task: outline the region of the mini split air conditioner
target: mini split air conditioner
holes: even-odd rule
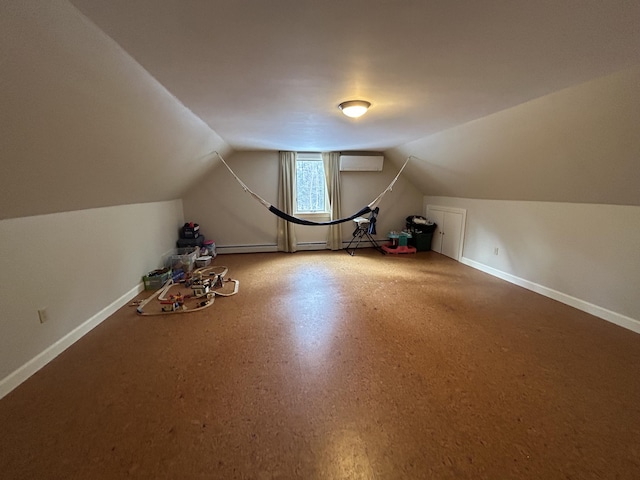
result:
[[[340,155],[340,171],[382,171],[384,156],[380,155]]]

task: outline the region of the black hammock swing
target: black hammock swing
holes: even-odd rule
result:
[[[376,205],[383,197],[387,192],[391,191],[395,183],[406,166],[411,156],[408,157],[396,176],[385,190],[369,204],[356,213],[347,217],[323,222],[316,222],[304,219],[298,218],[286,213],[274,206],[252,191],[233,171],[219,153],[216,151],[214,152],[245,191],[249,193],[272,213],[286,221],[297,224],[311,226],[325,226],[334,225],[350,221],[373,211]]]

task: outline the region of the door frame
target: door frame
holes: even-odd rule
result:
[[[436,205],[426,204],[424,207],[424,216],[429,219],[429,210],[436,210],[453,213],[458,213],[462,215],[462,226],[461,224],[459,243],[458,249],[455,260],[459,262],[463,255],[464,240],[466,228],[466,214],[467,210],[465,209],[454,207]]]

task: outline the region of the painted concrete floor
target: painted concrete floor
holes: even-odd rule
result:
[[[215,300],[213,307],[190,315],[138,317],[133,307],[125,306],[0,402],[0,470],[2,479],[295,479],[640,479],[640,336],[594,317],[492,277],[430,251],[408,256],[382,255],[368,248],[351,257],[344,252],[299,252],[295,254],[253,254],[217,256],[215,264],[229,266],[229,277],[240,279],[240,294]]]

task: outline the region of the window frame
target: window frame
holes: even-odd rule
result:
[[[297,152],[296,157],[296,170],[295,181],[293,186],[294,208],[294,215],[301,217],[313,218],[317,218],[321,217],[326,218],[330,217],[331,213],[328,192],[326,182],[326,178],[324,170],[324,164],[321,152]],[[297,186],[298,180],[297,176],[298,162],[301,161],[316,161],[321,163],[323,173],[324,199],[324,211],[307,211],[298,209]]]

